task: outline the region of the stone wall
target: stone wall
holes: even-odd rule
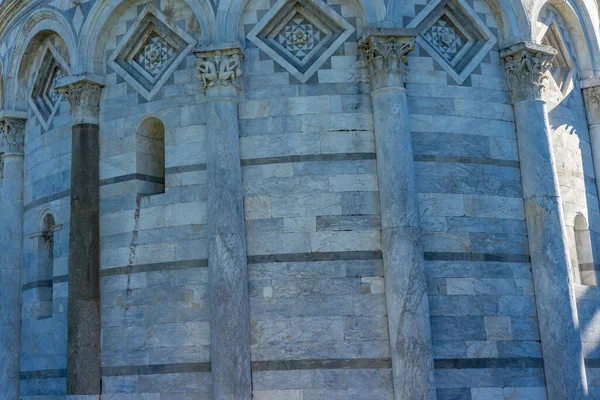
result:
[[[23,177],[10,177],[22,187],[22,250],[7,243],[15,219],[1,216],[0,242],[22,259],[19,298],[0,297],[8,313],[20,313],[20,349],[1,347],[14,342],[0,320],[0,352],[20,353],[18,380],[0,366],[0,394],[17,382],[17,398],[25,400],[122,399],[352,399],[561,399],[553,381],[561,355],[541,351],[561,343],[570,349],[582,344],[590,398],[600,398],[596,267],[600,246],[600,212],[594,160],[590,107],[582,95],[583,81],[591,79],[600,55],[593,29],[576,25],[565,9],[540,4],[536,16],[526,13],[519,1],[503,4],[479,0],[393,2],[370,0],[227,1],[165,0],[55,2],[6,0],[0,7],[0,118],[1,154],[15,152],[6,125],[15,113],[25,119]],[[69,340],[69,270],[93,271],[93,266],[69,265],[70,245],[69,227],[76,198],[71,193],[72,125],[98,126],[99,171],[100,319],[79,329],[101,330],[101,393],[73,392],[69,359],[78,353]],[[532,155],[523,151],[525,117],[516,112],[520,103],[542,105],[539,97],[520,99],[505,70],[512,60],[502,48],[529,40],[558,50],[553,66],[540,77],[548,119],[531,122],[532,130],[546,128],[552,151],[541,183],[559,191],[561,225],[536,224],[526,180]],[[544,301],[566,304],[575,297],[577,307],[560,321],[571,320],[577,333],[565,338],[570,326],[557,326],[554,343],[543,323],[553,311]],[[215,350],[216,336],[230,338],[231,354],[242,355],[232,378],[210,373],[225,360]],[[539,280],[539,251],[552,259],[548,269],[570,273],[552,293]],[[68,95],[81,80],[103,88],[97,105]],[[216,316],[237,307],[249,324],[249,339]],[[405,134],[408,140],[386,166],[383,151],[404,142],[377,143],[375,139]],[[574,367],[564,380],[574,399],[584,398]],[[389,231],[415,228],[420,233],[414,241],[394,240]],[[235,288],[240,281],[244,286],[239,297],[215,295],[214,288]],[[407,100],[405,104],[371,100],[385,91]],[[405,387],[430,374],[436,379],[406,395]],[[395,214],[383,207],[391,193],[403,202]],[[552,232],[547,242],[529,234],[540,225]],[[399,277],[409,283],[406,293],[393,293]],[[389,175],[415,183],[416,188],[385,180]],[[233,167],[216,177],[223,165],[241,167],[241,183]],[[559,246],[566,244],[568,265],[561,264]],[[231,246],[243,228],[246,246]],[[425,304],[411,297],[422,284]],[[239,125],[239,143],[226,142]],[[534,35],[519,28],[535,20]],[[0,186],[3,202],[15,194]],[[0,279],[9,261],[0,255]],[[416,321],[417,329],[403,327],[401,321]],[[415,358],[423,364],[405,365],[402,360]],[[417,307],[428,303],[429,315]],[[243,379],[251,374],[251,391]],[[247,346],[251,360],[242,360]]]

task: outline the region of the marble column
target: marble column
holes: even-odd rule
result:
[[[21,308],[21,272],[23,252],[23,172],[25,120],[27,114],[3,111],[0,115],[0,134],[4,148],[0,168],[2,179],[0,214],[0,281],[2,285],[0,291],[0,393],[2,398],[11,399],[19,399]]]
[[[586,80],[582,82],[583,91],[587,117],[589,127],[589,131],[591,146],[593,161],[595,171],[597,190],[600,196],[600,168],[600,77],[592,79]]]
[[[100,349],[101,342],[100,299],[99,194],[99,102],[103,84],[99,77],[73,76],[61,80],[58,85],[58,92],[64,93],[71,106],[72,127],[71,192],[69,250],[67,360],[67,395],[80,399],[86,398],[97,399],[101,393],[101,372]]]
[[[517,44],[502,51],[509,86],[514,107],[529,246],[546,379],[548,400],[584,399],[587,391],[582,347],[574,297],[571,291],[568,254],[563,213],[552,146],[551,133],[543,93],[546,76],[556,52],[552,47],[525,42]]]
[[[245,229],[239,143],[238,106],[240,92],[241,62],[243,54],[239,44],[223,44],[204,48],[195,53],[198,58],[198,76],[203,84],[202,88],[206,98],[208,198],[208,221],[211,318],[211,362],[213,385],[213,400],[252,399],[248,284]]]
[[[382,228],[382,247],[386,288],[386,298],[392,363],[395,400],[420,399],[436,399],[429,310],[416,185],[407,100],[407,94],[404,84],[405,67],[407,54],[414,48],[414,36],[399,30],[388,32],[378,30],[367,35],[360,43],[370,75],[371,92],[375,134]]]

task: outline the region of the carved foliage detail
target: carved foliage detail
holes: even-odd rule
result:
[[[379,40],[375,39],[366,41],[361,47],[364,53],[367,66],[371,75],[383,73],[390,74],[406,74],[406,68],[408,53],[414,49],[414,45],[413,40],[406,41],[395,37],[390,37],[383,40]]]
[[[587,110],[588,120],[589,124],[600,124],[600,86],[586,88],[583,92]]]
[[[544,74],[552,67],[554,55],[539,51],[536,52],[526,49],[504,55],[505,65],[509,85],[514,103],[526,100],[537,100],[542,99],[542,94],[545,87],[545,81],[549,78]]]
[[[24,136],[26,121],[25,119],[15,118],[6,118],[2,121],[0,121],[0,137],[7,153],[23,153]]]
[[[241,63],[242,56],[239,51],[235,50],[230,54],[221,51],[217,51],[206,53],[200,53],[197,65],[197,75],[203,84],[202,89],[205,95],[209,88],[220,86],[231,86],[238,89],[240,88],[238,81],[242,74]]]
[[[83,82],[78,82],[59,89],[61,93],[64,93],[71,106],[71,111],[73,122],[74,124],[85,123],[98,123],[99,106],[102,87],[96,84],[85,81]]]

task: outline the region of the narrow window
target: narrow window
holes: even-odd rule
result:
[[[164,124],[158,119],[154,117],[149,117],[140,124],[137,134],[136,162],[137,182],[138,183],[137,192],[140,195],[151,195],[160,194],[165,192],[165,131]]]
[[[54,234],[56,225],[54,217],[50,214],[46,214],[43,220],[42,229],[38,238],[38,279],[36,283],[37,287],[37,299],[38,304],[37,311],[37,319],[51,318],[53,314],[53,284],[54,262]]]
[[[578,273],[580,284],[590,286],[596,286],[596,279],[594,259],[592,247],[591,237],[586,219],[581,214],[577,214],[574,223],[574,234],[576,251],[577,267],[575,272]]]

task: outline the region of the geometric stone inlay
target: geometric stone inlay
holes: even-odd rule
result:
[[[168,22],[165,16],[150,3],[138,17],[109,58],[108,65],[148,100],[152,99],[176,69],[191,51],[196,43],[194,39],[187,33],[174,24]]]
[[[56,82],[68,74],[69,68],[57,49],[51,43],[47,43],[43,53],[44,55],[37,71],[29,102],[33,110],[44,129],[48,130],[53,118],[57,111],[63,98],[62,94],[57,93],[56,88]]]
[[[447,1],[435,0],[425,7],[409,24],[408,28],[417,28],[420,33],[415,42],[420,46],[436,60],[457,83],[462,84],[496,43],[496,38],[479,17],[464,0],[451,0]]]
[[[553,61],[550,71],[550,73],[558,89],[564,94],[566,94],[569,88],[572,78],[574,70],[574,64],[568,50],[564,40],[558,27],[554,20],[552,20],[546,25],[547,29],[541,38],[541,44],[551,46],[558,52]]]
[[[279,0],[274,6],[256,25],[248,35],[248,39],[277,62],[301,82],[305,83],[349,37],[356,29],[326,4],[320,0]]]

